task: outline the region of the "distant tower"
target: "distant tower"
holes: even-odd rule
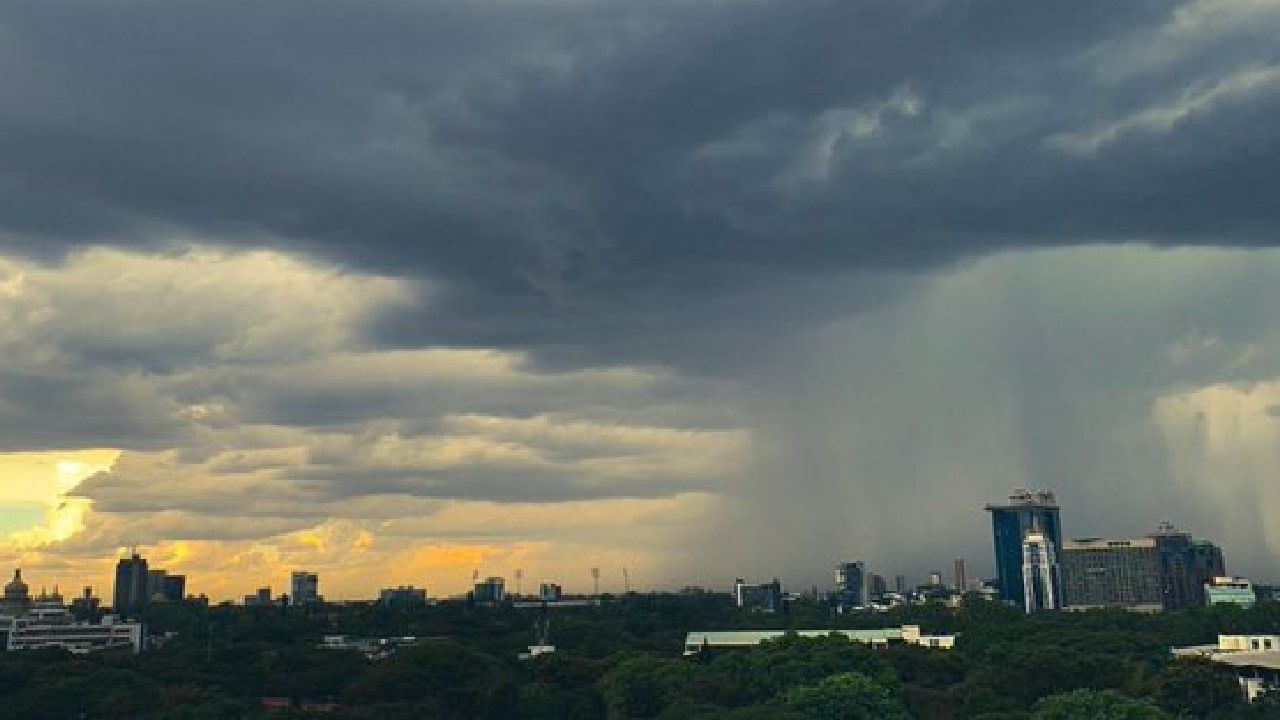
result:
[[[1057,556],[1057,547],[1045,532],[1036,526],[1026,534],[1022,544],[1023,552],[1022,572],[1024,587],[1024,608],[1027,613],[1059,609],[1060,589],[1060,572]]]
[[[624,566],[622,569],[622,573],[624,582],[624,594],[630,594],[631,588],[628,568]]]
[[[297,606],[316,604],[320,601],[318,589],[319,578],[317,574],[304,571],[296,571],[291,574],[291,591],[290,604]]]
[[[962,593],[968,591],[968,584],[965,559],[961,558],[956,558],[954,564],[955,584],[957,592]]]
[[[867,577],[865,565],[862,561],[851,561],[837,564],[835,577],[836,589],[836,601],[837,607],[841,612],[851,609],[866,606],[869,600],[868,595]]]
[[[20,569],[15,569],[14,576],[11,582],[4,587],[3,601],[0,601],[0,614],[15,617],[23,614],[31,607],[31,600],[29,587],[22,578]]]
[[[113,610],[115,614],[127,618],[138,617],[147,604],[150,579],[147,560],[141,556],[134,548],[129,557],[120,559],[116,568],[113,598]]]
[[[991,514],[996,567],[1001,600],[1018,607],[1026,607],[1025,586],[1023,575],[1023,542],[1028,532],[1037,526],[1051,544],[1055,554],[1062,545],[1062,539],[1059,508],[1053,492],[1016,489],[1004,504],[987,504],[984,509]],[[1053,602],[1055,607],[1062,607],[1061,588],[1055,584]]]
[[[600,567],[591,567],[590,573],[593,579],[593,588],[595,596],[599,596],[599,589]]]
[[[517,598],[521,595],[522,591],[522,587],[523,571],[521,568],[516,568],[514,574],[516,585],[516,594]]]

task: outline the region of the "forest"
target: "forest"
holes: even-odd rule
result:
[[[149,632],[169,638],[147,652],[74,656],[58,652],[0,653],[0,718],[193,720],[219,718],[470,719],[565,720],[652,718],[665,720],[756,719],[1019,720],[1208,718],[1213,720],[1280,719],[1280,696],[1246,704],[1235,681],[1206,662],[1171,658],[1170,647],[1214,642],[1218,633],[1280,633],[1280,603],[1264,603],[1248,610],[1226,606],[1153,615],[1116,611],[1026,614],[972,597],[958,610],[937,603],[839,616],[820,603],[794,602],[777,615],[741,612],[726,595],[701,591],[606,597],[598,607],[544,610],[448,603],[413,609],[386,609],[373,604],[328,605],[307,609],[157,604],[148,610]],[[684,634],[692,630],[892,627],[909,623],[960,636],[954,651],[905,646],[872,649],[837,636],[810,639],[788,636],[755,648],[682,655]],[[385,658],[373,660],[358,652],[320,649],[324,635],[415,638],[416,642]],[[557,651],[532,659],[518,660],[544,622]]]

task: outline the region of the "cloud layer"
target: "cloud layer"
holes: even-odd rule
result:
[[[865,556],[922,572],[946,543],[985,554],[972,506],[1017,484],[1052,485],[1111,533],[1170,514],[1247,547],[1275,548],[1277,539],[1235,511],[1232,497],[1266,498],[1272,386],[1280,374],[1270,318],[1280,183],[1280,5],[1270,0],[1198,0],[1030,6],[1007,2],[848,0],[426,0],[304,2],[51,0],[0,7],[0,424],[0,451],[120,449],[116,466],[76,488],[92,506],[75,536],[38,550],[49,571],[82,572],[121,545],[139,542],[233,594],[238,579],[309,562],[353,585],[373,568],[452,568],[492,563],[539,563],[559,571],[593,555],[674,581],[737,575],[721,559],[771,576],[784,566],[805,582],[823,577],[833,554]],[[1261,551],[1239,550],[1248,567],[1274,573]],[[1266,537],[1251,547],[1239,528]]]

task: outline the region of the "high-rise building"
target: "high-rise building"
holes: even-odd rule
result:
[[[563,588],[558,584],[553,582],[545,581],[539,585],[539,599],[543,602],[559,602],[563,597]]]
[[[877,601],[881,600],[888,590],[885,577],[881,575],[873,573],[869,575],[868,586],[868,593],[870,601]]]
[[[320,596],[318,590],[319,579],[317,574],[304,571],[296,571],[291,574],[290,592],[290,604],[296,606],[312,605],[320,602]]]
[[[116,568],[112,610],[117,616],[128,618],[138,617],[145,608],[149,598],[148,593],[150,582],[147,559],[143,558],[135,551],[127,558],[120,558]]]
[[[1210,541],[1193,539],[1190,534],[1178,530],[1168,522],[1163,522],[1155,533],[1149,535],[1156,543],[1162,591],[1162,602],[1165,609],[1176,610],[1191,607],[1201,607],[1205,605],[1204,586],[1214,578],[1226,575],[1224,558],[1221,549]]]
[[[1052,492],[1016,489],[1004,504],[987,504],[984,509],[991,514],[995,560],[1001,600],[1019,607],[1026,607],[1025,587],[1023,572],[1023,541],[1028,532],[1037,527],[1051,545],[1055,553],[1062,543],[1059,508]],[[1053,607],[1062,607],[1061,587],[1054,586]]]
[[[860,561],[838,563],[835,578],[836,588],[835,593],[836,607],[841,611],[866,606],[869,601],[865,564]]]
[[[478,603],[491,604],[498,604],[503,602],[506,596],[505,589],[505,582],[503,577],[492,576],[481,582],[477,582],[474,586],[473,591],[473,600]]]
[[[0,602],[0,615],[8,617],[16,617],[25,613],[31,607],[31,600],[29,587],[22,578],[20,569],[15,569],[13,579],[5,586],[3,598]]]
[[[968,583],[965,560],[962,558],[956,558],[954,562],[955,590],[960,593],[968,592]]]
[[[899,574],[895,576],[895,592],[901,595],[905,595],[907,592],[907,581],[905,575]]]
[[[926,585],[931,588],[938,588],[944,586],[943,576],[940,571],[931,571],[928,575]]]
[[[1068,609],[1083,609],[1099,607],[1122,607],[1135,610],[1158,611],[1164,607],[1165,596],[1161,570],[1162,560],[1159,540],[1154,537],[1112,540],[1096,538],[1069,540],[1064,543],[1060,557],[1065,595]]]
[[[1023,581],[1024,610],[1029,613],[1060,608],[1061,589],[1060,570],[1056,556],[1056,546],[1048,534],[1036,526],[1026,533],[1022,542],[1023,558],[1021,573]]]

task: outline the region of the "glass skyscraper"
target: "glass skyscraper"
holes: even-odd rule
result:
[[[1001,600],[1020,608],[1027,607],[1023,571],[1023,542],[1028,532],[1038,529],[1052,545],[1052,551],[1056,554],[1062,543],[1059,509],[1053,492],[1016,489],[1004,504],[986,504],[985,509],[991,514],[996,568]],[[1052,606],[1058,608],[1063,606],[1060,584],[1055,583],[1052,589]]]

